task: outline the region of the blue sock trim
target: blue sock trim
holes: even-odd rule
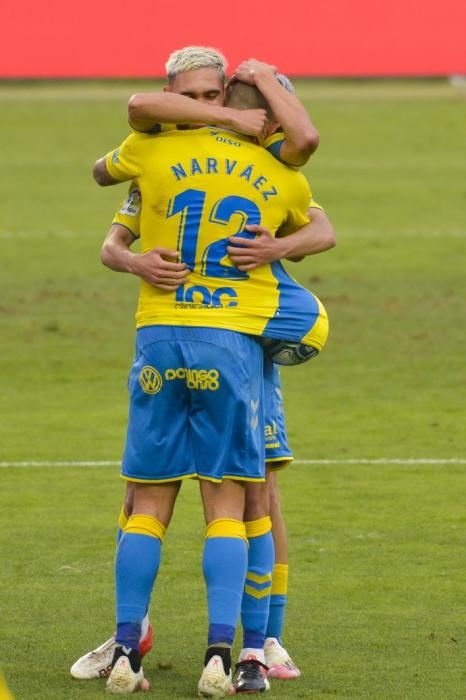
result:
[[[244,630],[243,639],[243,648],[262,649],[264,645],[265,641],[265,634],[258,633],[248,630]]]
[[[270,606],[267,626],[266,637],[272,637],[277,638],[281,644],[281,641],[284,623],[285,611],[287,600],[287,595],[272,595],[270,601]]]
[[[119,623],[117,627],[115,639],[118,644],[138,650],[141,631],[141,625],[137,623]]]
[[[226,644],[232,645],[233,643],[235,632],[235,628],[229,625],[212,623],[209,625],[208,640],[208,644],[209,646],[221,643]]]

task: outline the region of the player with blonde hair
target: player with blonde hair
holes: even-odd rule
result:
[[[224,82],[226,75],[227,63],[226,59],[221,52],[214,48],[202,46],[188,46],[181,49],[174,51],[169,57],[165,65],[168,83],[172,83],[178,74],[200,69],[216,69],[220,79]]]
[[[185,91],[182,84],[180,91],[183,97],[195,98],[189,100],[189,107],[207,104],[209,109],[216,109],[223,99],[222,88],[218,81],[213,81],[209,86],[210,90],[198,93],[194,92],[192,78],[198,78],[203,72],[203,61],[208,62],[209,75],[212,75],[212,68],[222,79],[226,65],[222,56],[214,50],[202,47],[188,47],[184,50],[174,52],[167,63],[167,71],[169,79],[169,86],[177,82],[178,76],[183,80],[183,74],[188,73],[190,90]],[[286,251],[297,255],[313,253],[330,247],[334,244],[333,237],[333,232],[330,226],[325,222],[325,218],[319,209],[314,210],[317,223],[313,230],[312,243],[308,237],[306,249],[306,239],[301,239],[301,247]],[[73,666],[72,673],[78,677],[91,677],[89,673],[95,674],[94,666],[96,669],[101,659],[108,651],[107,647],[111,647],[111,640],[106,644],[82,658]],[[258,247],[253,245],[244,249],[236,249],[232,254],[232,260],[234,255],[238,255],[236,263],[240,269],[251,269],[264,261],[262,248],[260,243]],[[163,276],[154,280],[155,284],[174,282],[178,284],[185,279],[186,271],[182,269],[174,269],[170,263],[160,258],[161,264],[166,266],[165,274],[174,275],[172,279]],[[269,248],[265,255],[276,255],[276,259],[283,256],[286,252],[282,243],[275,239],[265,240]],[[296,669],[287,655],[277,656],[277,649],[272,649],[279,661],[283,660],[282,668],[288,668],[288,678],[297,675]],[[276,566],[280,581],[281,591],[280,596],[282,600],[281,604],[282,608],[284,595],[283,590],[286,586],[286,564],[279,562]],[[279,448],[277,451],[277,435],[275,433],[273,447],[268,455],[275,455],[272,459],[276,465],[280,460]],[[275,495],[273,498],[275,514],[274,529],[280,524],[277,520],[280,516],[279,511],[279,504]],[[286,445],[286,433],[281,432],[284,437],[284,444],[285,452],[280,459],[289,459],[289,452]],[[105,664],[100,663],[98,670],[98,675],[104,675],[107,669]],[[134,106],[137,101],[133,98],[129,105],[133,107],[132,114],[130,108],[130,117],[133,121],[135,114]],[[234,110],[225,110],[221,108],[228,115],[224,118],[232,121]],[[268,639],[269,646],[279,646],[278,640]],[[321,238],[319,242],[319,217],[321,217]],[[235,120],[245,119],[244,115],[234,115]],[[193,122],[204,119],[197,114],[193,119]],[[267,239],[267,234],[260,232],[259,238]],[[88,662],[88,668],[83,670],[84,659]],[[274,143],[283,143],[285,139],[282,134],[282,138]],[[254,116],[257,120],[259,110],[255,109]],[[258,62],[255,62],[256,73],[261,73],[257,68]],[[131,511],[131,506],[127,502],[127,511]],[[280,667],[280,664],[274,663],[273,668]],[[271,254],[272,240],[275,247]],[[121,524],[127,517],[125,513]],[[148,634],[145,634],[145,641],[147,642]],[[199,90],[199,81],[195,88]],[[172,97],[180,97],[174,93]],[[277,253],[280,245],[280,254]],[[186,118],[183,114],[182,121]],[[178,116],[172,118],[178,120]],[[249,74],[252,69],[248,68]],[[188,119],[191,121],[191,114]],[[251,240],[251,244],[256,242]]]

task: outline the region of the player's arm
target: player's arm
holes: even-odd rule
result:
[[[129,229],[122,225],[117,223],[113,223],[103,243],[100,255],[101,261],[105,266],[114,271],[121,272],[132,272],[133,267],[132,260],[135,254],[129,249],[136,239],[136,237]]]
[[[283,130],[283,137],[278,146],[279,152],[274,154],[281,160],[289,165],[298,166],[304,165],[319,145],[319,135],[302,103],[295,95],[288,91],[280,84],[275,76],[276,71],[275,67],[250,58],[241,64],[236,70],[234,76],[241,81],[256,85],[268,102],[273,112],[275,119]]]
[[[130,273],[137,276],[153,286],[166,291],[174,291],[188,280],[189,270],[184,263],[175,262],[179,256],[178,252],[163,248],[156,248],[146,253],[134,253],[130,248],[136,237],[129,229],[118,223],[113,223],[105,239],[101,249],[101,260],[104,265],[114,271]]]
[[[155,133],[156,128],[160,123],[175,124],[213,124],[239,131],[245,134],[263,138],[265,132],[267,120],[266,113],[264,109],[238,110],[221,106],[217,104],[197,100],[187,96],[169,92],[153,92],[151,93],[139,93],[132,96],[128,104],[128,117],[130,125],[138,131]]]
[[[309,255],[314,255],[330,249],[336,245],[336,236],[332,225],[326,213],[320,208],[311,207],[309,211],[310,222],[295,232],[288,235],[274,237],[268,229],[259,225],[252,225],[245,227],[249,231],[256,234],[256,238],[251,240],[237,237],[230,237],[231,244],[227,249],[230,258],[234,265],[244,272],[255,268],[284,258],[293,261],[298,261]]]
[[[118,148],[114,149],[101,158],[96,161],[93,167],[93,176],[96,182],[101,186],[107,186],[135,179],[141,174],[141,167],[140,160],[138,156],[138,149],[139,141],[143,138],[151,138],[146,136],[131,134],[125,140]]]
[[[130,185],[127,196],[115,213],[112,226],[105,239],[101,251],[101,259],[104,265],[115,271],[134,274],[157,288],[173,291],[187,280],[189,272],[184,264],[177,262],[178,252],[158,247],[143,254],[134,253],[130,248],[132,244],[140,236],[141,214],[142,207],[141,194],[136,182]]]
[[[284,254],[283,257],[294,262],[298,262],[307,256],[324,252],[336,246],[336,235],[332,223],[324,210],[319,207],[310,207],[308,214],[310,219],[310,223],[304,226],[296,232],[287,236],[280,237],[280,230],[278,233],[278,240],[282,242]]]
[[[103,186],[107,186],[117,184],[121,181],[111,176],[108,171],[106,165],[106,155],[96,161],[93,167],[93,175],[94,179],[98,185]]]

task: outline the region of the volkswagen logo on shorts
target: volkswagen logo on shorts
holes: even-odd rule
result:
[[[139,382],[142,389],[145,393],[153,395],[159,392],[162,386],[163,382],[162,378],[160,374],[154,367],[150,366],[144,366],[141,370],[139,376]]]

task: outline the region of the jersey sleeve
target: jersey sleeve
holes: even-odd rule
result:
[[[140,190],[135,182],[132,182],[127,195],[116,211],[113,220],[112,224],[119,224],[127,228],[135,238],[139,238],[140,234],[140,222],[142,202]]]
[[[261,145],[269,152],[278,160],[281,162],[284,162],[280,156],[281,147],[285,139],[284,133],[282,131],[278,131],[273,134],[266,139]]]
[[[308,214],[309,206],[309,202],[312,201],[312,193],[306,179],[302,174],[297,172],[295,186],[291,190],[291,195],[289,199],[289,205],[286,219],[280,228],[280,235],[282,236],[291,234],[311,222]]]
[[[324,211],[324,207],[319,204],[314,198],[311,191],[311,198],[309,204],[309,208],[315,208]]]
[[[105,158],[106,169],[110,176],[116,180],[121,181],[127,181],[141,176],[141,167],[139,162],[137,145],[139,134],[133,133],[125,139],[119,147],[109,152]]]

